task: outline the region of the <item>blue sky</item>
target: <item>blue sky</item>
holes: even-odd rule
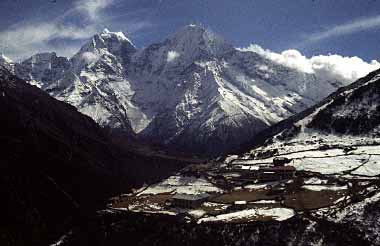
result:
[[[380,38],[380,1],[376,0],[64,0],[0,0],[0,51],[14,59],[21,59],[41,51],[56,51],[62,55],[72,55],[87,40],[95,33],[105,28],[115,31],[123,31],[139,48],[160,41],[183,26],[189,24],[200,24],[223,36],[237,47],[244,47],[254,43],[276,52],[295,48],[308,57],[321,54],[336,53],[345,56],[357,56],[369,61],[373,59],[380,60],[379,50]]]

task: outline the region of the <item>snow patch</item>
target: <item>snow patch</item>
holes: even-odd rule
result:
[[[181,56],[180,55],[178,52],[174,51],[169,51],[167,55],[167,61],[168,63],[172,62]]]
[[[215,186],[207,180],[203,178],[186,177],[178,176],[172,176],[167,179],[155,185],[150,186],[142,192],[138,194],[138,196],[142,195],[155,194],[169,193],[188,194],[192,194],[197,195],[195,194],[210,193],[220,193],[224,191]]]
[[[93,52],[85,52],[81,54],[81,58],[85,61],[86,64],[89,64],[97,62],[100,58],[99,54],[97,54]]]
[[[198,223],[211,222],[229,222],[237,220],[254,221],[261,217],[270,217],[278,221],[283,221],[288,219],[294,216],[295,214],[294,210],[286,208],[258,208],[256,209],[250,209],[224,214],[219,215],[211,217],[203,218],[197,221]]]
[[[336,191],[343,190],[347,190],[348,188],[347,186],[343,186],[325,185],[305,185],[301,187],[308,190],[317,191],[322,191],[327,190]]]

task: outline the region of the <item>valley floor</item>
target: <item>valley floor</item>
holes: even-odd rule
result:
[[[278,141],[270,143],[239,156],[229,156],[223,160],[189,166],[158,183],[144,187],[129,194],[124,194],[111,198],[108,208],[99,212],[95,218],[81,227],[73,229],[69,236],[65,236],[59,245],[126,245],[168,245],[291,245],[380,245],[379,233],[380,229],[380,167],[380,139],[369,137],[343,137],[303,133],[289,141]],[[281,170],[296,170],[293,176],[284,178],[280,176],[262,176],[261,170],[280,166]]]
[[[179,216],[186,221],[194,221],[198,223],[248,223],[256,221],[286,220],[296,215],[308,214],[316,218],[322,218],[334,221],[343,220],[352,213],[360,216],[359,208],[363,209],[366,205],[380,200],[380,139],[331,136],[316,134],[303,134],[291,142],[281,141],[258,148],[242,156],[228,156],[224,161],[191,166],[157,184],[142,188],[131,194],[114,197],[111,201],[110,208],[142,213],[155,213]],[[260,169],[265,168],[271,168],[276,159],[283,159],[288,160],[284,167],[293,167],[297,170],[294,177],[284,179],[276,176],[263,181],[260,177]],[[188,195],[180,199],[194,199],[207,193],[207,198],[196,203],[192,202],[177,205],[178,195]]]

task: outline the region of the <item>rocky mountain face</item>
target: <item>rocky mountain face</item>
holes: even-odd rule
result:
[[[379,136],[380,132],[380,70],[377,70],[353,84],[345,88],[343,88],[336,93],[321,107],[318,110],[310,122],[307,127],[321,130],[330,133],[356,135],[371,134],[369,135]]]
[[[378,118],[380,69],[354,83],[335,92],[316,105],[268,129],[261,134],[262,144],[241,155],[232,155],[220,162],[219,168],[212,167],[212,173],[225,167],[221,175],[229,170],[235,175],[247,174],[249,168],[265,165],[284,158],[289,161],[286,165],[295,167],[297,171],[295,180],[256,183],[252,186],[277,186],[286,187],[286,183],[298,183],[299,188],[285,189],[285,193],[275,193],[285,196],[280,205],[295,209],[296,215],[283,221],[253,219],[246,214],[247,209],[241,210],[240,221],[232,222],[227,219],[229,213],[236,213],[236,209],[218,216],[221,220],[210,223],[199,223],[189,222],[188,217],[159,214],[129,213],[121,210],[111,209],[99,211],[96,222],[87,225],[90,233],[81,233],[81,228],[76,228],[60,242],[64,245],[80,245],[84,242],[93,245],[123,245],[127,239],[130,244],[138,245],[218,245],[380,245],[379,231],[380,227],[380,182],[379,177],[380,137],[378,133],[379,123]],[[258,202],[256,210],[276,206],[272,202],[269,206],[257,201],[266,201],[267,197],[256,200],[253,195],[244,196],[244,192],[252,192],[246,183],[238,183],[234,189],[228,188],[228,192],[234,192],[239,199],[247,199]],[[344,195],[338,198],[331,194],[339,191],[339,187],[343,187]],[[295,195],[288,204],[287,197]],[[182,176],[189,175],[183,169]],[[199,207],[197,212],[205,207]],[[242,222],[242,219],[250,220]]]
[[[12,72],[13,74],[14,72],[14,68],[15,64],[11,59],[0,53],[0,65],[1,65],[7,69],[7,70]]]
[[[366,76],[347,86],[341,88],[336,91],[317,104],[263,131],[257,135],[255,139],[252,139],[244,144],[241,152],[247,151],[254,146],[260,146],[265,142],[269,143],[274,142],[278,139],[283,140],[289,140],[296,139],[301,134],[321,134],[347,136],[361,136],[370,138],[379,136],[380,123],[379,108],[380,103],[379,99],[380,91],[380,70],[376,70]]]
[[[279,123],[257,135],[257,138],[248,143],[239,156],[229,158],[234,159],[239,158],[249,162],[265,162],[274,157],[282,157],[293,158],[291,165],[304,172],[310,171],[324,178],[338,177],[341,182],[347,182],[351,188],[359,183],[372,182],[377,185],[372,189],[367,189],[367,195],[361,197],[361,192],[352,188],[347,200],[348,205],[333,209],[315,210],[310,214],[318,218],[317,225],[322,222],[326,225],[330,222],[340,227],[348,226],[352,229],[344,229],[345,233],[336,233],[336,241],[328,243],[324,241],[321,245],[355,244],[355,237],[362,238],[364,244],[371,245],[380,245],[378,234],[379,228],[379,214],[376,208],[380,205],[379,180],[379,164],[380,144],[379,137],[380,119],[379,115],[380,99],[380,70],[376,70],[353,83],[336,91],[314,106]],[[341,235],[352,237],[349,242],[344,243],[340,240]],[[357,231],[353,234],[346,232],[352,230]]]
[[[105,31],[96,35],[75,55],[69,60],[51,53],[47,54],[38,54],[15,66],[16,75],[40,87],[56,98],[71,104],[103,126],[109,127],[119,134],[162,145],[174,150],[206,156],[214,156],[233,149],[254,136],[260,131],[280,121],[313,105],[343,84],[337,81],[320,81],[311,74],[303,73],[272,62],[254,52],[244,52],[236,49],[222,38],[212,32],[197,26],[190,25],[185,27],[161,43],[154,44],[138,50],[124,34]]]
[[[151,182],[163,177],[172,171],[184,165],[183,162],[154,157],[145,156],[122,150],[113,144],[107,133],[94,122],[91,118],[80,113],[72,106],[54,99],[45,92],[12,75],[8,70],[0,66],[0,113],[2,117],[0,124],[0,192],[1,196],[0,213],[0,245],[48,245],[96,210],[104,207],[107,200],[112,195],[127,191],[146,182]]]

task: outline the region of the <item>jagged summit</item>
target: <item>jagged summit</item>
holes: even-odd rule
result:
[[[4,63],[2,62],[7,63],[13,63],[13,61],[2,53],[0,53],[0,64]]]
[[[212,55],[220,55],[234,49],[232,45],[228,43],[225,39],[210,30],[205,28],[198,25],[191,24],[186,26],[182,28],[173,35],[168,38],[169,42],[176,51],[181,51],[184,53],[191,53],[199,51],[206,52]]]
[[[102,32],[102,33],[106,33],[104,34],[110,33],[110,32],[108,28],[104,28]]]
[[[13,72],[14,72],[14,65],[15,65],[13,61],[2,53],[0,53],[0,66],[6,68],[8,71]]]
[[[17,62],[14,66],[14,72],[18,77],[23,79],[32,84],[43,89],[48,86],[52,83],[58,80],[68,72],[71,66],[67,57],[60,57],[54,52],[45,52],[43,53],[39,53],[32,56],[19,64]]]
[[[134,52],[136,48],[130,40],[121,32],[112,32],[105,28],[101,33],[95,34],[91,40],[81,48],[77,54],[82,54],[86,52],[91,52],[97,55],[105,52],[101,51],[107,51],[112,54],[117,55],[121,55],[122,52]]]
[[[121,32],[111,32],[107,29],[97,34],[69,61],[54,59],[32,66],[28,62],[20,64],[17,74],[30,82],[34,82],[56,98],[74,105],[81,112],[91,117],[101,125],[151,143],[164,144],[166,148],[209,156],[214,156],[238,146],[269,126],[307,108],[338,88],[336,83],[318,80],[315,76],[279,65],[255,53],[239,51],[221,37],[209,30],[197,25],[187,25],[164,41],[138,50]]]
[[[121,32],[112,32],[108,29],[106,28],[99,34],[102,38],[107,39],[112,38],[116,38],[120,40],[121,41],[127,41],[133,45],[133,44],[130,39],[126,37],[124,33],[120,31]]]
[[[111,32],[106,27],[101,33],[95,34],[91,40],[81,48],[79,52],[72,57],[71,59],[73,70],[77,73],[83,68],[89,65],[93,65],[102,60],[107,60],[108,64],[112,63],[113,64],[120,62],[124,64],[128,62],[130,58],[137,50],[131,41],[121,32]],[[111,67],[115,67],[112,64]]]

